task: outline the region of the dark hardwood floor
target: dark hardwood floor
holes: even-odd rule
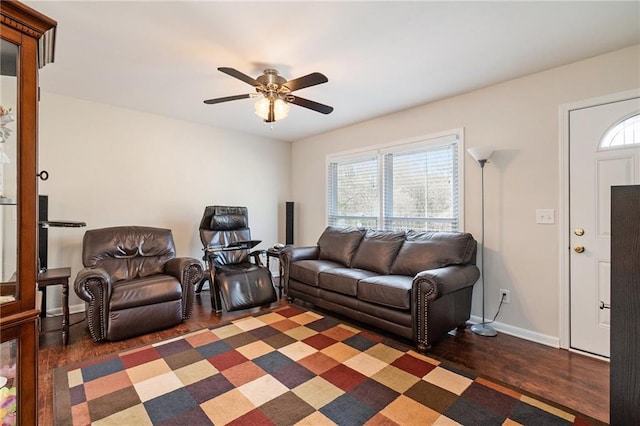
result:
[[[495,337],[481,337],[467,330],[448,337],[434,346],[431,355],[473,370],[479,374],[532,393],[608,423],[609,419],[609,363],[563,350],[549,347],[500,333]],[[90,337],[83,320],[84,314],[71,315],[71,323],[81,322],[72,326],[68,346],[62,347],[60,333],[56,332],[41,334],[38,364],[39,372],[38,402],[39,406],[39,425],[53,425],[53,368],[156,342],[261,310],[242,311],[238,313],[226,313],[219,317],[211,312],[209,294],[207,290],[197,297],[191,319],[175,327],[119,342],[95,343]],[[60,317],[42,319],[43,331],[58,328],[60,324]]]

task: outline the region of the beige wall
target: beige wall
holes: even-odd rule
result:
[[[487,317],[495,315],[498,305],[498,288],[511,290],[511,303],[503,306],[498,321],[522,334],[549,344],[558,344],[560,311],[559,240],[558,220],[560,201],[559,150],[559,108],[562,104],[640,87],[640,45],[429,104],[296,142],[292,149],[292,198],[297,204],[297,245],[314,244],[326,224],[326,198],[318,188],[325,188],[325,155],[464,127],[466,148],[490,145],[497,150],[485,169],[486,205],[486,261]],[[465,216],[466,230],[480,237],[480,168],[471,158],[465,155]],[[556,209],[556,225],[540,225],[535,223],[535,212],[537,208]],[[474,289],[473,315],[481,316],[481,285]]]
[[[39,167],[50,172],[50,180],[39,183],[39,193],[49,195],[49,219],[85,221],[88,228],[50,228],[49,233],[49,267],[72,266],[72,279],[81,267],[82,238],[86,229],[123,225],[139,225],[172,228],[178,255],[202,258],[198,227],[205,206],[214,204],[243,205],[248,207],[252,237],[263,240],[262,249],[284,239],[283,211],[290,192],[291,144],[90,102],[43,92],[40,105],[39,150]],[[48,299],[50,308],[60,307],[60,296],[53,291]],[[71,305],[82,303],[72,292]]]

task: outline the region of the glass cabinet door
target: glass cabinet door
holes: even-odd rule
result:
[[[14,425],[18,424],[17,404],[18,406],[17,395],[18,385],[19,381],[17,365],[19,343],[19,339],[11,339],[0,343],[0,423],[3,425]]]
[[[19,118],[18,91],[18,80],[19,46],[3,38],[0,42],[0,305],[4,305],[20,298],[17,273],[18,223],[17,211],[18,191],[17,179],[18,173],[18,122]]]

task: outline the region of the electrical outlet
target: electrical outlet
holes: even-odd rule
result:
[[[505,289],[500,289],[499,292],[499,301],[501,301],[506,304],[510,303],[510,291]],[[504,300],[503,298],[504,296]]]

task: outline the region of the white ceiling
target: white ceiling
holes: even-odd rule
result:
[[[639,43],[640,39],[640,2],[579,2],[415,2],[244,2],[178,1],[168,2],[24,1],[29,5],[59,22],[55,63],[41,70],[41,90],[286,141],[294,141],[348,125]],[[252,98],[207,106],[202,100],[253,92],[253,87],[216,70],[220,67],[232,67],[255,78],[267,67],[274,67],[288,80],[317,71],[326,75],[330,82],[301,90],[296,95],[335,107],[333,114],[325,115],[292,105],[290,115],[270,128],[254,115]]]

